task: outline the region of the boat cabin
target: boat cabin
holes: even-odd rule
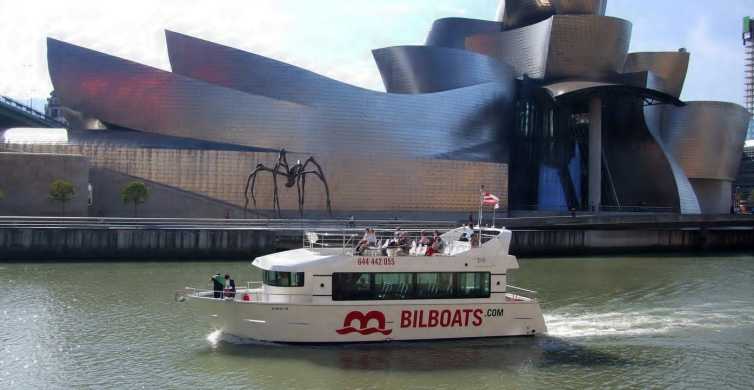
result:
[[[387,242],[393,232],[382,231],[377,245],[373,245],[359,253],[356,248],[361,235],[354,232],[309,232],[305,234],[303,248],[273,254],[256,258],[251,264],[262,271],[262,282],[238,294],[236,300],[261,303],[334,304],[353,304],[357,302],[391,301],[422,302],[429,300],[455,301],[460,299],[472,302],[499,302],[508,292],[507,271],[519,268],[516,258],[508,254],[512,232],[502,229],[485,229],[481,231],[478,245],[464,236],[464,228],[459,228],[440,235],[444,242],[443,251],[428,257],[419,237],[420,231],[409,231],[411,244],[410,250],[392,250]]]

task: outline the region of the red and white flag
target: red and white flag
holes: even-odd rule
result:
[[[493,194],[489,192],[484,192],[486,193],[483,193],[482,203],[483,205],[494,206],[496,209],[499,208],[499,204],[500,200],[498,197]]]

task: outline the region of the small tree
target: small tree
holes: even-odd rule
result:
[[[3,200],[5,196],[5,194],[1,188],[0,190],[0,200]]]
[[[52,182],[50,187],[49,198],[50,200],[58,202],[61,204],[62,215],[65,215],[65,204],[72,199],[75,195],[75,189],[72,183],[68,181],[64,180],[56,180]]]
[[[134,207],[134,217],[138,216],[138,205],[146,202],[149,197],[149,190],[143,182],[135,181],[129,183],[122,189],[121,194],[122,201],[126,204],[133,203]]]

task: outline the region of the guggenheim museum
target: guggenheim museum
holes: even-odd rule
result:
[[[326,215],[328,191],[335,216],[464,216],[478,207],[480,185],[500,196],[503,208],[514,213],[554,213],[571,211],[699,213],[729,213],[733,183],[738,171],[750,115],[742,106],[724,102],[680,100],[691,54],[684,49],[661,52],[628,52],[633,27],[630,21],[604,15],[607,0],[508,0],[501,2],[496,21],[446,17],[434,22],[423,45],[380,48],[372,53],[387,92],[378,92],[349,85],[283,62],[166,30],[171,73],[54,39],[47,39],[47,58],[56,100],[69,125],[66,130],[8,129],[0,134],[0,147],[7,151],[85,156],[96,205],[98,190],[119,177],[137,178],[167,194],[151,214],[170,209],[170,199],[182,199],[184,212],[202,214],[202,202],[214,202],[236,213],[246,205],[248,175],[259,165],[274,167],[283,148],[290,163],[312,157],[319,163],[325,180],[307,179],[304,198],[306,216]],[[255,183],[256,212],[271,214],[276,186],[271,175],[259,174]],[[297,190],[277,183],[280,206],[287,217],[298,214]]]

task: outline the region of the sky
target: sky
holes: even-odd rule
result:
[[[443,17],[454,16],[494,20],[498,0],[126,0],[70,0],[66,1],[0,0],[0,94],[23,100],[46,97],[52,89],[47,69],[45,38],[51,37],[166,70],[170,69],[163,30],[172,30],[281,60],[351,84],[377,90],[385,90],[371,55],[371,49],[389,46],[423,44],[433,20]],[[749,15],[754,16],[754,0],[608,0],[607,15],[633,21],[631,51],[674,51],[684,46],[691,54],[691,62],[682,100],[723,100],[741,104],[743,100],[743,51],[741,39],[742,17]]]

